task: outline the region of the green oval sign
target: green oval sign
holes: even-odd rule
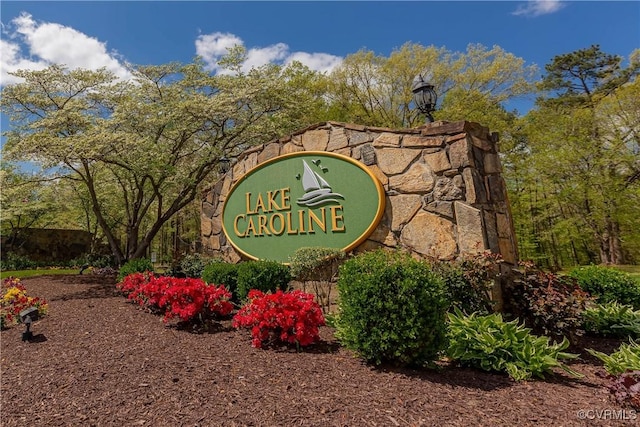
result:
[[[223,207],[223,230],[229,241],[238,251],[250,258],[288,262],[291,255],[300,247],[328,247],[349,251],[361,244],[373,231],[384,214],[385,193],[379,181],[364,165],[346,156],[327,152],[297,152],[272,159],[255,167],[238,180],[230,190]]]

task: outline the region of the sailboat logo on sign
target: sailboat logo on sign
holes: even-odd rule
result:
[[[301,178],[303,187],[305,194],[296,200],[298,205],[308,207],[314,207],[323,204],[332,203],[340,203],[339,199],[345,199],[342,195],[332,191],[331,187],[325,179],[321,177],[318,173],[313,171],[306,161],[302,159],[304,171]],[[328,172],[328,169],[320,166],[320,159],[316,160],[312,160],[312,163],[319,167],[324,173]],[[299,173],[295,178],[300,179]]]

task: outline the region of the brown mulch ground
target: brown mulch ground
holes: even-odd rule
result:
[[[22,280],[29,295],[43,297],[50,302],[49,315],[33,324],[34,342],[22,342],[21,337],[24,328],[21,324],[1,332],[1,402],[0,425],[5,426],[428,426],[531,426],[636,425],[634,420],[611,420],[617,416],[633,418],[636,414],[612,401],[602,379],[596,375],[601,365],[588,356],[571,366],[586,376],[578,381],[560,373],[550,379],[516,383],[506,376],[444,365],[440,370],[420,370],[376,368],[364,364],[349,351],[339,346],[329,326],[322,329],[323,342],[301,352],[289,349],[253,349],[248,331],[235,331],[227,320],[212,331],[195,333],[162,324],[161,317],[140,310],[115,291],[113,278],[79,276],[46,276]],[[616,341],[591,340],[589,346],[609,352],[618,346]],[[584,411],[588,419],[579,419],[579,411]]]

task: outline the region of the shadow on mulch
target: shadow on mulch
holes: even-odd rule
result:
[[[46,279],[52,282],[60,282],[71,285],[75,284],[80,285],[91,285],[95,284],[102,285],[110,285],[115,286],[116,282],[116,275],[111,275],[85,274],[79,274],[77,275],[45,275],[41,276],[42,279]]]
[[[30,343],[39,343],[46,342],[47,340],[46,336],[43,334],[40,333],[33,336],[27,340]]]
[[[289,353],[293,354],[297,353],[320,354],[330,354],[337,353],[342,348],[338,342],[321,340],[308,346],[301,347],[303,346],[298,347],[294,344],[285,344],[278,342],[263,343],[261,349],[278,353]]]
[[[51,298],[51,301],[56,301],[60,300],[65,301],[77,299],[90,299],[111,298],[121,296],[118,290],[112,285],[98,284],[100,285],[92,286],[85,290],[62,295]]]
[[[628,341],[627,339],[619,338],[603,337],[586,335],[581,337],[580,337],[577,343],[569,347],[566,351],[570,353],[579,354],[580,356],[576,359],[567,362],[566,364],[570,365],[574,363],[582,363],[598,367],[602,367],[603,363],[600,360],[588,353],[586,349],[592,349],[601,353],[610,354],[617,351],[621,344]]]
[[[235,330],[229,324],[214,320],[208,320],[204,322],[180,322],[172,324],[168,324],[167,327],[177,330],[199,335],[204,334],[215,334],[225,332],[229,332]]]
[[[387,372],[436,383],[444,384],[456,387],[462,387],[476,389],[484,391],[490,391],[507,388],[519,383],[511,378],[506,373],[488,372],[478,369],[467,367],[461,367],[454,364],[443,364],[438,363],[436,367],[419,369],[406,368],[402,368],[386,365],[376,366],[372,366],[373,369],[383,372]],[[579,386],[583,386],[591,388],[599,388],[600,385],[581,378],[574,377],[564,371],[558,370],[556,374],[549,374],[542,378],[536,377],[531,380],[575,388]],[[466,371],[466,375],[460,374]]]
[[[408,377],[430,382],[448,385],[454,387],[461,387],[486,391],[490,391],[508,388],[517,384],[505,374],[495,373],[488,373],[483,371],[470,368],[464,368],[447,365],[421,369],[402,368],[386,365],[379,366],[372,366],[373,369],[383,372],[397,374]],[[460,374],[466,370],[467,375]]]

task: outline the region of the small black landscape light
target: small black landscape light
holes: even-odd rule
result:
[[[425,80],[424,76],[422,74],[418,74],[414,79],[412,85],[413,99],[418,110],[426,116],[426,123],[432,123],[434,120],[431,114],[435,109],[437,99],[437,95],[432,84]]]
[[[224,156],[219,159],[219,169],[222,174],[223,174],[227,173],[230,169],[231,160],[225,156]]]
[[[38,309],[35,307],[30,307],[20,312],[19,314],[21,321],[26,325],[26,331],[22,335],[22,341],[28,341],[32,339],[34,334],[30,331],[30,327],[33,322],[38,319],[39,315]]]

